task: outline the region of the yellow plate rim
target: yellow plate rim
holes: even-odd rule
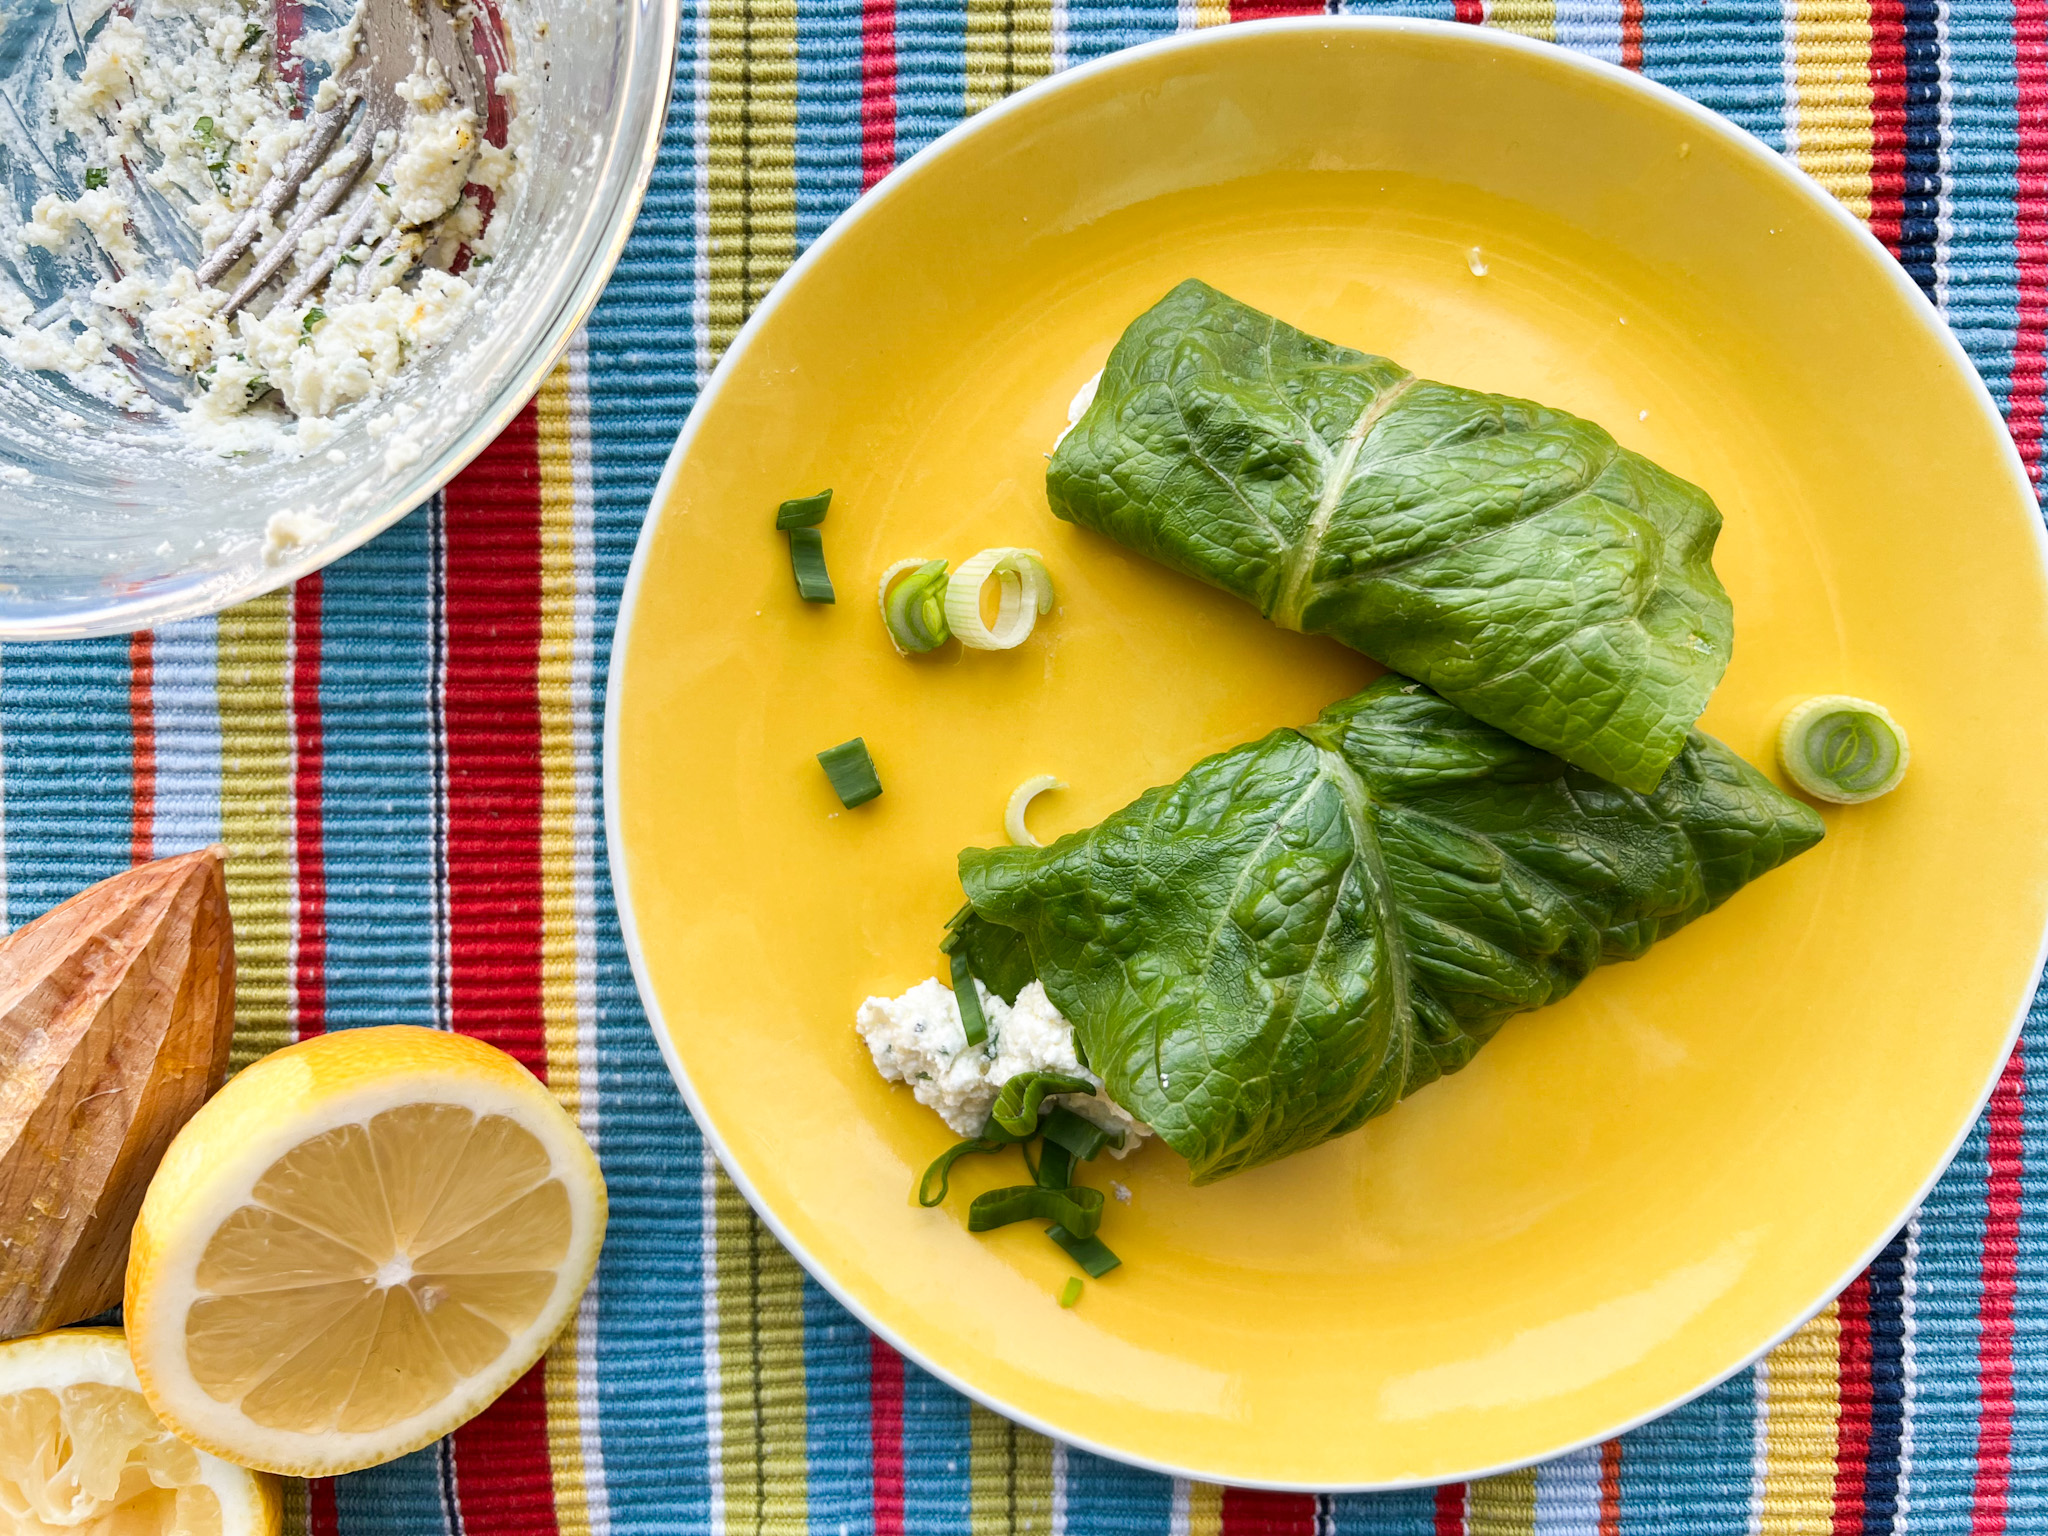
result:
[[[1154,1459],[1064,1429],[984,1391],[877,1319],[809,1253],[731,1159],[673,1043],[649,974],[635,913],[620,816],[619,761],[625,655],[654,535],[682,465],[716,396],[785,294],[857,223],[872,216],[921,171],[958,151],[992,124],[1086,80],[1174,52],[1227,48],[1254,34],[1431,35],[1476,48],[1493,48],[1630,89],[1750,159],[1850,235],[1891,284],[1917,302],[1908,312],[1958,367],[1958,377],[1996,429],[2007,476],[2027,504],[2038,498],[2002,415],[1974,364],[1946,323],[1868,227],[1814,179],[1740,126],[1665,85],[1611,63],[1518,34],[1422,18],[1305,16],[1272,19],[1180,33],[1116,52],[1044,78],[961,122],[919,151],[842,213],[785,271],[745,321],[698,394],[654,489],[623,587],[608,670],[601,767],[608,868],[623,942],[650,1031],[700,1133],[748,1204],[810,1276],[862,1324],[923,1369],[972,1400],[1040,1434],[1127,1465],[1179,1478],[1275,1491],[1327,1494],[1401,1491],[1511,1472],[1608,1440],[1667,1414],[1745,1370],[1813,1319],[1877,1257],[1945,1173],[1985,1110],[2031,1010],[2033,990],[2022,998],[1978,1095],[1918,1188],[1849,1267],[1756,1349],[1651,1409],[1530,1456],[1429,1478],[1311,1483],[1270,1481]],[[2048,575],[2048,524],[2029,519],[2036,557]],[[2048,929],[2044,929],[2032,962],[2037,978],[2048,963]]]

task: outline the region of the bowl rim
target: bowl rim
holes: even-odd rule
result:
[[[759,1218],[812,1278],[869,1330],[957,1392],[1028,1429],[1122,1464],[1174,1477],[1268,1491],[1322,1494],[1389,1492],[1432,1487],[1520,1470],[1595,1445],[1662,1417],[1746,1370],[1812,1320],[1874,1260],[1926,1199],[1981,1119],[2024,1027],[2048,954],[2048,929],[2037,943],[2033,966],[2037,981],[2022,999],[1971,1111],[1916,1190],[1863,1253],[1763,1344],[1717,1373],[1641,1413],[1529,1456],[1448,1474],[1372,1481],[1290,1482],[1244,1477],[1147,1457],[1070,1433],[975,1386],[879,1321],[812,1256],[761,1198],[713,1127],[669,1033],[649,972],[634,906],[620,818],[619,760],[625,656],[657,527],[710,403],[737,368],[737,361],[787,293],[852,226],[886,203],[911,177],[998,121],[1082,80],[1175,52],[1238,46],[1248,37],[1280,33],[1422,35],[1457,40],[1460,46],[1497,48],[1632,90],[1761,166],[1859,242],[1866,258],[1878,261],[1892,286],[1913,300],[1916,322],[1957,367],[1959,377],[1997,432],[1998,451],[2014,488],[2032,503],[2039,498],[2002,415],[1974,363],[1940,314],[1865,224],[1807,173],[1740,125],[1653,79],[1610,62],[1520,34],[1425,18],[1312,15],[1270,19],[1185,31],[1123,49],[1045,77],[956,125],[913,155],[853,203],[787,268],[743,324],[697,395],[652,493],[621,595],[607,672],[602,771],[607,862],[621,934],[649,1029],[704,1141]],[[2029,518],[2036,558],[2048,575],[2048,523]]]
[[[219,579],[183,580],[156,595],[122,596],[74,609],[55,609],[25,620],[0,615],[0,642],[48,641],[101,637],[143,630],[223,611],[292,584],[361,547],[432,498],[498,438],[535,395],[601,297],[633,231],[664,142],[680,44],[681,0],[624,0],[627,97],[636,94],[633,62],[649,56],[661,60],[661,76],[638,128],[622,111],[620,135],[612,141],[612,164],[624,158],[631,171],[579,273],[546,296],[554,317],[540,331],[526,363],[506,378],[468,428],[432,459],[424,461],[381,513],[293,557],[259,565],[253,574],[235,582]]]

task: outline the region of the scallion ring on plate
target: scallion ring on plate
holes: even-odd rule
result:
[[[983,650],[1003,650],[1015,647],[1029,636],[1039,616],[1051,611],[1055,590],[1039,552],[1023,548],[997,547],[980,552],[961,565],[946,586],[945,615],[953,635],[966,647]],[[992,576],[999,582],[998,612],[993,626],[982,621],[981,589]]]
[[[933,651],[950,637],[945,604],[948,586],[945,561],[915,558],[898,561],[884,572],[877,591],[878,603],[888,636],[900,655]]]
[[[1007,803],[1004,821],[1006,834],[1013,845],[1029,847],[1044,846],[1029,830],[1026,819],[1030,804],[1040,794],[1049,790],[1065,789],[1068,785],[1051,775],[1037,775],[1025,781],[1014,790]]]
[[[1911,759],[1907,736],[1882,706],[1850,695],[1822,695],[1800,702],[1786,717],[1778,734],[1780,765],[1801,791],[1819,800],[1837,804],[1860,804],[1888,793],[1900,783]]]

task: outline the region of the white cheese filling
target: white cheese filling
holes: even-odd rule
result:
[[[1042,1071],[1075,1075],[1095,1085],[1096,1093],[1062,1095],[1053,1100],[1107,1130],[1125,1132],[1125,1146],[1112,1154],[1120,1158],[1153,1132],[1101,1093],[1101,1079],[1080,1064],[1074,1048],[1072,1026],[1049,1001],[1039,981],[1022,988],[1013,1006],[975,982],[989,1033],[983,1045],[969,1046],[954,994],[934,976],[894,999],[872,995],[860,1006],[854,1024],[869,1049],[878,1072],[888,1081],[909,1083],[917,1101],[933,1109],[958,1136],[971,1137],[983,1131],[1002,1085],[1021,1072]]]

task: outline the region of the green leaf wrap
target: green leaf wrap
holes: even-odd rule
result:
[[[1705,492],[1619,445],[1597,424],[1525,401],[1419,380],[1395,363],[1312,337],[1192,279],[1136,320],[1113,350],[1091,405],[1054,453],[1046,485],[1053,512],[1252,603],[1280,626],[1332,637],[1433,688],[1480,719],[1629,789],[1653,790],[1726,667],[1732,648],[1732,607],[1710,563],[1721,516]]]
[[[1439,1075],[1460,1069],[1509,1016],[1559,1000],[1600,963],[1630,959],[1822,838],[1821,820],[1714,739],[1694,731],[1653,794],[1628,792],[1489,727],[1417,684],[1390,676],[1317,720],[1212,757],[1095,826],[1043,848],[966,849],[958,862],[974,919],[1016,932],[1113,1101],[1154,1127],[1204,1184],[1353,1130]]]

